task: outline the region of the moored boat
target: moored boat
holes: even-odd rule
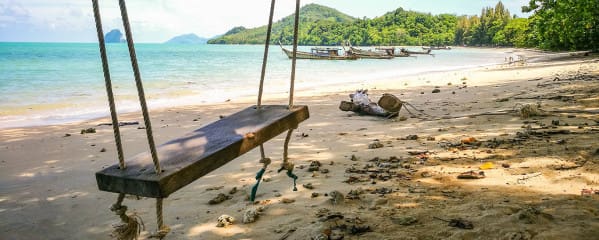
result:
[[[349,53],[340,54],[340,48],[328,47],[313,47],[310,52],[300,51],[296,51],[296,59],[306,59],[329,60],[354,60],[359,59],[357,55]],[[291,59],[293,58],[293,51],[285,48],[279,43],[280,46],[284,53]]]
[[[370,50],[366,50],[351,46],[349,51],[353,54],[357,55],[359,58],[376,59],[391,59],[395,57],[393,53],[394,49],[389,48],[385,49],[380,49]]]
[[[431,49],[429,49],[425,51],[414,51],[406,49],[403,49],[402,47],[402,51],[407,53],[408,54],[412,55],[415,54],[421,54],[425,55],[427,54],[431,54]]]
[[[428,46],[423,46],[422,49],[425,50],[451,50],[451,47],[447,46],[434,46],[426,47]]]

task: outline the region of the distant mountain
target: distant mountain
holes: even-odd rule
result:
[[[177,36],[172,38],[166,42],[164,43],[171,44],[206,44],[208,40],[208,38],[199,37],[196,35],[192,33],[188,34],[186,34]]]
[[[308,28],[316,23],[321,24],[329,24],[329,25],[350,23],[355,21],[357,19],[332,8],[316,4],[308,4],[300,9],[300,32],[308,31]],[[266,37],[267,25],[255,28],[249,29],[242,27],[236,27],[230,30],[222,36],[216,37],[208,41],[209,44],[263,44]],[[272,43],[276,43],[280,41],[285,44],[291,43],[294,23],[294,14],[292,14],[274,23],[273,22],[272,37]]]
[[[116,29],[114,29],[105,34],[104,38],[106,43],[120,43],[125,42],[125,37],[124,39],[123,35],[120,30]]]

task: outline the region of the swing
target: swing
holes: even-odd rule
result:
[[[110,192],[119,193],[117,203],[110,208],[119,215],[127,227],[119,230],[124,235],[139,233],[139,226],[131,223],[135,217],[125,215],[126,207],[121,205],[125,194],[147,197],[157,199],[158,238],[163,238],[169,231],[162,221],[162,200],[181,188],[258,146],[260,147],[262,168],[256,176],[257,183],[252,189],[251,200],[253,201],[259,183],[266,168],[270,163],[270,159],[265,157],[263,144],[287,130],[283,154],[283,163],[279,171],[286,170],[287,175],[294,180],[294,191],[297,176],[293,174],[293,164],[288,161],[288,146],[292,132],[298,125],[309,117],[308,106],[293,106],[293,99],[296,60],[299,12],[300,1],[296,0],[292,66],[291,71],[289,105],[262,105],[261,103],[269,45],[271,36],[275,0],[272,0],[271,5],[261,75],[257,104],[194,131],[182,137],[169,141],[155,148],[151,125],[136,57],[125,1],[119,0],[119,4],[144,121],[150,152],[140,153],[125,161],[123,155],[118,122],[114,101],[100,14],[97,0],[92,0],[101,57],[119,163],[96,172],[96,179],[99,190]]]

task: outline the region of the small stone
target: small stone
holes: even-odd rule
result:
[[[245,211],[243,215],[242,222],[242,223],[246,224],[255,222],[262,213],[262,212],[264,209],[264,207],[260,206],[255,208],[250,208]]]
[[[399,121],[406,121],[408,118],[405,116],[401,116],[399,119]]]
[[[309,167],[308,170],[310,172],[319,171],[319,169],[322,164],[318,161],[317,162],[316,160],[311,162]]]
[[[434,141],[437,139],[435,137],[429,136],[428,138],[427,136],[427,141]]]
[[[419,138],[418,135],[409,135],[404,139],[409,140],[417,140]]]
[[[353,154],[352,153],[350,160],[353,161],[357,161],[360,159],[357,157]]]
[[[385,146],[381,143],[380,142],[379,140],[375,140],[369,144],[368,147],[370,149],[372,149],[381,148]]]
[[[418,222],[418,219],[412,216],[408,216],[404,217],[394,217],[392,218],[392,222],[393,222],[400,225],[404,226],[408,226],[414,224]]]
[[[320,196],[321,195],[317,192],[312,192],[311,194],[311,198],[315,198]]]
[[[235,220],[235,218],[231,216],[227,215],[221,215],[217,220],[217,227],[226,227],[233,224]]]
[[[88,129],[83,129],[81,130],[81,134],[96,133],[96,129],[94,128],[86,128]]]
[[[67,133],[63,136],[66,137],[70,137],[72,135],[68,133]]]
[[[232,196],[228,196],[222,193],[219,193],[216,197],[210,200],[209,203],[210,204],[212,205],[221,203],[232,198]]]
[[[282,194],[277,192],[273,195],[276,197],[281,197],[282,195]]]
[[[283,203],[288,204],[295,202],[295,199],[293,199],[284,198],[280,201]]]
[[[504,168],[510,168],[510,164],[506,163],[503,163],[500,165]]]
[[[102,152],[106,152],[106,148],[103,148],[99,151]]]
[[[437,88],[433,90],[432,93],[440,93],[440,89]]]
[[[327,169],[321,169],[320,172],[324,174],[329,173],[329,170]]]
[[[341,204],[344,202],[344,195],[340,192],[336,190],[334,190],[328,194],[331,198],[330,200],[332,204],[336,205]]]
[[[237,191],[237,187],[233,187],[229,192],[230,196],[231,195],[235,194],[238,190]]]
[[[307,189],[314,189],[314,185],[313,187],[312,183],[306,183],[308,184],[303,184],[303,187]]]

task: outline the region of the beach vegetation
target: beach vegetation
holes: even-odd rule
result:
[[[467,15],[457,16],[453,14],[432,14],[405,10],[401,7],[376,18],[354,18],[335,9],[315,4],[308,4],[300,9],[300,23],[298,45],[320,45],[324,46],[339,45],[346,41],[356,46],[391,45],[412,45],[435,46],[455,45],[464,46],[482,46],[535,47],[552,50],[574,50],[599,49],[599,9],[595,5],[597,0],[531,0],[527,6],[522,7],[523,12],[533,12],[529,18],[521,18],[509,11],[500,0],[495,6],[482,8],[480,15]],[[263,44],[266,36],[266,26],[249,29],[237,26],[223,35],[207,42],[213,44]],[[294,14],[273,23],[271,44],[292,44],[293,38]]]

